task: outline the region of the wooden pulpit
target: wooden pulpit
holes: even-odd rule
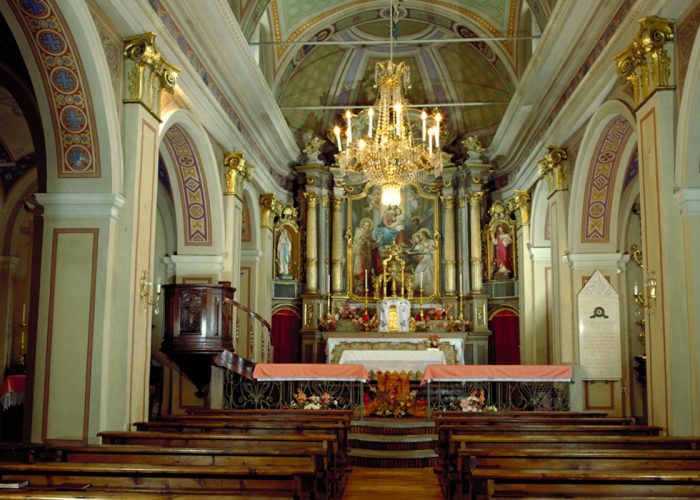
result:
[[[191,284],[172,284],[163,286],[165,299],[164,338],[161,350],[171,358],[181,370],[198,388],[196,395],[201,398],[206,395],[205,390],[210,381],[213,356],[225,350],[233,351],[233,300],[235,288],[230,287],[230,282],[222,282],[217,285]]]

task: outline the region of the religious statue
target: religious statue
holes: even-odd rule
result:
[[[512,238],[509,233],[507,226],[503,224],[499,224],[491,235],[491,241],[495,248],[495,260],[494,262],[496,269],[493,277],[509,277],[512,273],[512,261],[511,250]]]
[[[283,277],[289,277],[289,268],[291,259],[292,243],[286,228],[282,228],[277,245],[277,256],[278,276]]]

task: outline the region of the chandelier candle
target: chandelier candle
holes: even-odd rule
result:
[[[410,88],[410,79],[409,70],[404,62],[395,63],[390,60],[375,64],[375,87],[379,89],[375,104],[366,111],[368,122],[367,135],[353,142],[352,123],[352,114],[350,110],[345,112],[346,129],[345,134],[348,143],[343,150],[341,130],[339,126],[334,127],[334,134],[338,151],[336,159],[342,173],[353,172],[362,176],[371,184],[379,186],[382,191],[381,202],[386,205],[399,205],[401,201],[401,188],[416,180],[418,173],[437,176],[441,173],[443,165],[439,139],[441,116],[439,112],[434,115],[434,125],[428,128],[428,115],[424,110],[420,115],[422,128],[421,141],[414,140],[410,117],[410,107],[404,96],[404,91]],[[377,113],[376,127],[373,119]]]

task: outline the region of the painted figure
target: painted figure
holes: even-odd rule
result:
[[[495,260],[496,268],[495,275],[508,276],[512,273],[512,262],[511,249],[512,239],[507,230],[507,227],[500,223],[492,234],[492,243],[495,247]]]
[[[283,228],[278,239],[277,248],[277,253],[278,275],[281,276],[289,276],[289,267],[291,259],[291,254],[292,244],[287,229]]]
[[[380,275],[382,271],[381,257],[379,251],[379,247],[372,235],[373,224],[372,220],[368,218],[363,218],[356,229],[352,241],[353,263],[353,274],[355,286],[355,293],[364,293],[365,270],[368,276]]]
[[[418,261],[415,268],[414,275],[414,290],[423,289],[423,294],[430,297],[434,292],[434,277],[433,279],[435,243],[430,234],[428,228],[422,228],[412,237],[413,246],[410,252],[415,255]]]

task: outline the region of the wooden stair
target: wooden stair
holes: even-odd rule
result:
[[[393,418],[368,418],[362,421],[353,421],[349,437],[351,449],[350,454],[351,465],[379,468],[414,468],[431,467],[435,465],[437,456],[436,452],[437,440],[434,423],[430,421],[409,418],[405,419]]]

